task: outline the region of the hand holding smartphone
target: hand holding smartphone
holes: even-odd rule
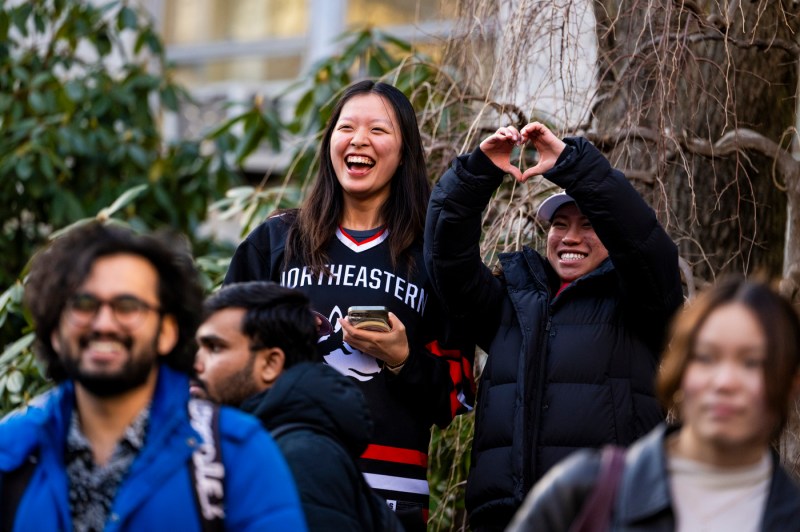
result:
[[[347,315],[348,320],[355,328],[373,331],[384,332],[390,332],[391,328],[389,324],[388,309],[383,306],[350,306]]]

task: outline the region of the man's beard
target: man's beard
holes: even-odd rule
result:
[[[209,388],[207,383],[199,378],[193,379],[192,383],[203,391],[194,395],[197,397],[207,399],[220,404],[238,408],[246,399],[260,392],[260,390],[255,382],[253,363],[251,358],[251,363],[247,365],[221,382],[216,384],[213,393]]]
[[[114,335],[89,334],[79,340],[79,351],[86,348],[90,341],[101,337],[118,341],[124,345],[128,353],[128,358],[119,370],[112,373],[89,372],[81,368],[80,353],[71,353],[66,342],[61,343],[66,347],[67,351],[62,354],[61,361],[68,377],[78,383],[87,391],[96,397],[110,397],[117,396],[141,386],[146,382],[157,362],[157,341],[155,337],[147,352],[143,351],[137,356],[132,352],[133,342],[130,337],[124,338]]]

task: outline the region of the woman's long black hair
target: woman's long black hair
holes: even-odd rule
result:
[[[344,206],[343,192],[333,167],[330,152],[331,136],[345,104],[354,97],[367,94],[377,94],[391,105],[398,120],[401,134],[401,162],[391,180],[389,197],[381,208],[381,217],[389,231],[388,241],[393,268],[397,267],[402,258],[406,259],[408,267],[414,269],[406,250],[423,235],[427,205],[430,194],[430,185],[427,178],[424,154],[415,112],[410,102],[400,90],[386,83],[365,80],[350,85],[337,102],[325,130],[320,149],[320,168],[316,179],[289,232],[286,250],[286,261],[297,258],[316,272],[326,271],[328,245],[342,219]]]

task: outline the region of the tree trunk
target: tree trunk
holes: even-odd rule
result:
[[[786,194],[775,184],[784,178],[776,174],[773,155],[732,150],[725,154],[716,153],[711,146],[728,132],[736,145],[738,130],[746,128],[786,146],[783,136],[795,126],[795,93],[797,86],[797,46],[791,41],[798,28],[797,16],[779,1],[737,2],[681,1],[596,0],[595,5],[599,46],[600,96],[593,123],[601,138],[623,140],[611,146],[612,162],[650,180],[638,186],[658,211],[680,248],[681,255],[693,266],[695,274],[708,281],[721,273],[763,271],[771,275],[782,275],[786,226]]]

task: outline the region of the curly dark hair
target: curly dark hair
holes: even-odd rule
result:
[[[97,222],[91,222],[69,231],[56,239],[33,257],[25,288],[25,303],[32,315],[35,326],[35,352],[47,367],[47,376],[58,382],[65,381],[67,374],[51,342],[52,333],[57,328],[66,303],[84,281],[98,258],[119,254],[130,254],[142,257],[153,265],[159,276],[158,297],[163,314],[173,316],[178,326],[178,341],[170,353],[158,359],[177,370],[191,375],[195,355],[194,334],[200,322],[203,291],[186,239],[175,234],[161,233],[149,235],[139,234],[128,228]]]
[[[204,318],[208,318],[211,314],[229,308],[243,308],[245,312],[241,326],[241,332],[249,338],[253,349],[264,347],[279,347],[285,355],[284,369],[301,362],[321,362],[322,358],[317,349],[317,324],[308,299],[303,293],[296,290],[283,287],[271,281],[251,281],[226,285],[207,299],[204,305]]]

